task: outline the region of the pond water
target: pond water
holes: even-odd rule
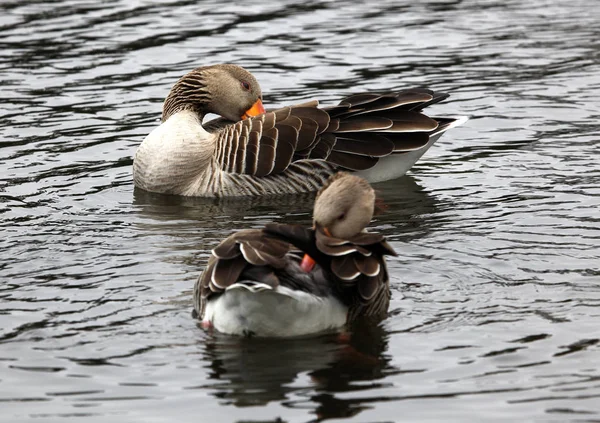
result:
[[[551,1],[381,1],[366,6],[343,1],[277,1],[235,6],[228,2],[178,0],[156,3],[145,1],[12,0],[0,3],[0,229],[0,420],[8,422],[154,422],[189,421],[230,422],[555,421],[600,422],[600,21],[595,0]],[[389,261],[393,296],[390,315],[376,330],[356,331],[347,346],[328,336],[282,341],[246,340],[205,333],[191,317],[193,285],[215,243],[235,230],[258,227],[270,221],[310,224],[311,196],[216,201],[159,196],[133,190],[131,160],[138,144],[159,122],[162,101],[177,78],[198,65],[234,62],[251,70],[262,84],[267,108],[317,97],[327,105],[342,96],[365,90],[425,86],[452,93],[449,100],[432,108],[437,115],[470,115],[468,123],[445,134],[404,178],[375,185],[389,207],[371,226],[387,235],[400,256]]]

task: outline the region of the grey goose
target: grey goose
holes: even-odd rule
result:
[[[162,123],[145,138],[135,154],[133,172],[135,186],[147,191],[168,194],[211,197],[284,194],[317,191],[331,175],[341,170],[356,172],[372,183],[401,177],[445,131],[464,122],[467,118],[447,118],[427,117],[422,110],[447,98],[448,94],[421,88],[414,88],[393,92],[371,92],[349,95],[333,106],[320,107],[317,100],[269,111],[264,110],[260,85],[251,73],[236,65],[223,64],[196,68],[179,79],[172,88],[163,105]],[[203,124],[204,116],[209,113],[220,115],[220,119]]]
[[[204,326],[226,334],[268,337],[288,337],[343,330],[347,324],[360,319],[380,320],[386,316],[390,299],[389,278],[384,256],[396,254],[383,235],[365,231],[374,213],[375,193],[366,180],[344,171],[330,177],[315,199],[312,229],[296,225],[268,223],[263,229],[242,230],[231,235],[214,248],[207,265],[194,287],[194,313]]]

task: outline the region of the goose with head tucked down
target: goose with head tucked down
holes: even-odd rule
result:
[[[374,191],[365,179],[344,172],[331,176],[317,195],[314,207],[312,228],[282,224],[267,224],[264,229],[242,230],[230,236],[213,249],[207,266],[194,286],[194,314],[202,321],[202,325],[226,334],[269,337],[288,337],[342,330],[347,324],[359,319],[380,320],[386,316],[390,298],[389,280],[385,255],[397,255],[382,235],[364,230],[373,216],[375,200]]]
[[[196,68],[178,80],[172,88],[163,105],[162,123],[143,140],[134,157],[133,175],[136,186],[147,191],[169,194],[212,197],[281,194],[317,191],[331,175],[340,170],[355,171],[372,183],[392,179],[403,175],[445,131],[464,122],[467,118],[442,118],[426,116],[421,110],[446,98],[448,94],[421,88],[415,88],[392,92],[371,92],[352,95],[341,100],[338,105],[318,108],[318,100],[266,112],[262,103],[262,92],[259,84],[252,74],[237,65],[222,64]],[[219,119],[203,124],[204,116],[209,113],[220,115]]]

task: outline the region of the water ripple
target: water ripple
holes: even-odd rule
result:
[[[162,3],[112,1],[32,0],[0,3],[0,82],[4,101],[0,109],[0,280],[0,402],[10,422],[37,420],[187,421],[199,415],[211,421],[307,421],[342,419],[366,421],[425,420],[463,421],[471,419],[589,421],[598,420],[600,259],[598,135],[600,131],[599,25],[592,0],[532,2],[449,1],[401,2],[385,0],[367,6],[334,0],[236,5],[213,1],[170,0]],[[407,177],[375,186],[389,209],[374,219],[373,227],[387,235],[400,256],[389,261],[393,294],[390,316],[379,328],[354,327],[348,345],[330,337],[281,341],[243,340],[203,332],[190,316],[192,285],[215,243],[236,229],[260,227],[270,221],[310,224],[311,195],[272,199],[214,200],[168,197],[134,190],[131,179],[132,156],[143,137],[158,124],[162,102],[173,81],[194,66],[231,61],[251,69],[261,82],[268,107],[317,97],[326,104],[360,90],[427,86],[451,92],[451,101],[434,106],[439,115],[470,114],[469,123],[444,136]]]

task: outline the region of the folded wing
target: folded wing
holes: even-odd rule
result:
[[[356,94],[345,98],[336,106],[318,108],[318,101],[313,101],[272,111],[239,122],[226,125],[223,119],[207,123],[206,128],[214,130],[217,141],[216,159],[223,171],[261,177],[283,173],[293,161],[306,159],[325,160],[343,169],[358,171],[371,168],[383,157],[393,154],[400,154],[423,148],[428,142],[431,136],[445,129],[455,119],[431,118],[422,113],[423,109],[448,97],[447,93],[437,93],[423,88],[416,88],[393,93],[372,93]]]

